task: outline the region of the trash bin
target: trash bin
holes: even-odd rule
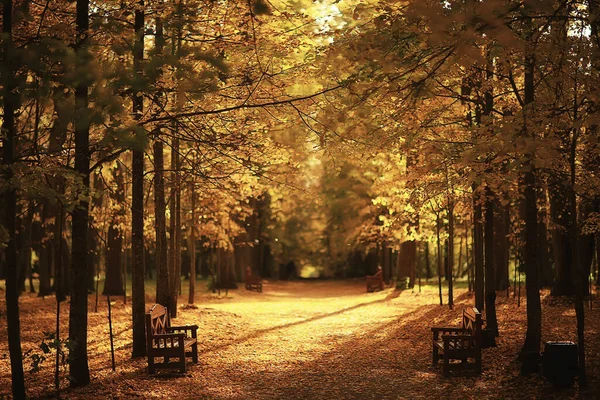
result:
[[[578,373],[578,355],[577,344],[570,341],[553,341],[545,343],[542,362],[543,374],[553,385],[557,387],[568,388],[573,386],[574,380]]]

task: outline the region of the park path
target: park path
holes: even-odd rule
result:
[[[421,361],[416,363],[411,352],[415,350],[414,339],[424,335],[420,326],[423,315],[436,300],[435,293],[417,294],[410,291],[399,292],[389,289],[375,293],[365,293],[364,283],[349,281],[318,281],[312,282],[267,283],[263,294],[243,291],[234,292],[231,298],[214,298],[204,307],[199,309],[201,325],[214,327],[202,335],[200,366],[192,367],[189,379],[199,382],[191,396],[230,399],[258,399],[291,398],[314,399],[413,398],[421,396],[405,383],[411,379],[419,382],[419,389],[428,375],[436,379],[436,373],[429,370],[429,347],[420,355]],[[412,371],[409,377],[405,373],[408,368]],[[413,371],[420,364],[421,370]]]

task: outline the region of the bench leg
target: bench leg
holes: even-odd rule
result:
[[[443,371],[444,377],[448,377],[449,375],[449,357],[445,354],[444,353],[444,358]]]
[[[148,355],[148,370],[149,374],[154,374],[155,370],[154,365],[154,357],[150,355]]]
[[[186,371],[186,361],[185,348],[182,346],[181,346],[179,358],[179,370],[181,373],[185,373]]]
[[[198,355],[197,342],[192,345],[192,360],[196,365],[198,362]]]
[[[480,352],[476,357],[475,359],[476,365],[476,373],[479,375],[481,375],[482,371],[481,354]]]
[[[439,358],[439,352],[437,347],[435,343],[433,344],[432,357],[432,363],[434,366],[437,365]]]

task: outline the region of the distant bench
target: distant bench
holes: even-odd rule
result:
[[[183,326],[170,326],[170,320],[167,308],[159,304],[155,304],[145,315],[146,323],[147,346],[148,368],[149,373],[153,374],[156,368],[179,368],[180,372],[185,373],[186,369],[185,360],[186,356],[191,356],[194,363],[198,363],[197,336],[197,325]],[[154,363],[156,357],[163,357],[163,363]],[[172,363],[169,362],[170,358],[178,358],[178,363]]]
[[[262,279],[258,276],[253,275],[251,270],[250,267],[246,267],[245,284],[245,288],[248,290],[254,290],[258,292],[262,292]]]
[[[373,292],[379,290],[383,290],[384,288],[384,284],[382,276],[382,271],[380,268],[377,273],[373,275],[368,275],[366,278],[366,286],[367,292]]]
[[[474,370],[477,374],[481,374],[482,322],[481,314],[475,307],[463,309],[461,327],[432,327],[433,337],[433,364],[437,365],[439,360],[443,358],[443,372],[445,377],[449,376],[450,370]],[[460,360],[460,363],[450,363],[450,360]]]

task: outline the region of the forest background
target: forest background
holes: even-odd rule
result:
[[[199,1],[195,0],[109,1],[4,1],[2,18],[2,236],[13,391],[24,391],[19,332],[18,296],[37,275],[40,297],[55,293],[59,302],[70,296],[69,336],[72,385],[89,383],[86,346],[88,290],[96,290],[98,279],[106,279],[106,294],[123,294],[125,279],[132,279],[133,356],[144,355],[144,277],[157,276],[156,300],[176,314],[181,279],[209,275],[211,288],[226,287],[243,278],[247,266],[262,277],[285,278],[296,276],[354,277],[372,273],[381,264],[385,282],[406,278],[412,287],[418,278],[446,277],[450,288],[448,302],[452,305],[452,279],[466,277],[475,292],[477,308],[485,309],[488,328],[495,332],[495,291],[507,289],[514,274],[525,273],[527,292],[527,336],[522,354],[524,369],[539,357],[541,334],[540,286],[550,286],[554,295],[576,296],[581,378],[585,377],[583,302],[599,260],[600,201],[597,85],[600,62],[599,10],[597,0],[329,1]]]

